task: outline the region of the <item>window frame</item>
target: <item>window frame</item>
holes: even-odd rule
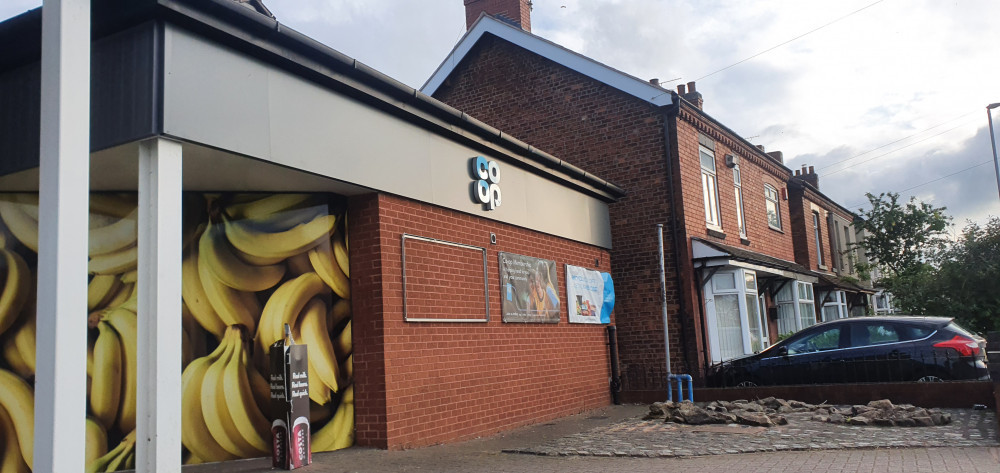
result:
[[[812,211],[815,243],[817,248],[817,263],[819,267],[823,268],[825,267],[824,263],[823,254],[822,240],[820,220],[820,216],[818,211]]]
[[[703,188],[703,193],[706,227],[722,231],[721,211],[719,205],[719,201],[717,171],[717,164],[714,150],[713,150],[699,143],[699,160],[701,171],[701,177]],[[705,164],[706,158],[710,158],[712,164],[712,168],[708,168]]]
[[[738,229],[740,237],[746,239],[747,237],[746,219],[745,215],[741,181],[741,171],[738,164],[733,167],[736,204],[737,220]]]
[[[769,228],[770,228],[780,231],[782,230],[782,225],[780,211],[780,196],[777,188],[769,184],[764,183],[764,187],[766,216]],[[774,209],[775,222],[772,222],[769,206],[773,205]]]

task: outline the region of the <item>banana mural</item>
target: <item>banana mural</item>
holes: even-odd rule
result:
[[[185,462],[189,464],[268,456],[271,449],[271,407],[267,353],[271,344],[283,336],[283,326],[288,323],[297,342],[308,344],[313,452],[349,447],[354,442],[353,340],[351,333],[351,295],[346,214],[343,198],[327,194],[186,193],[182,279],[183,306],[182,439]],[[137,320],[137,257],[138,253],[137,202],[135,193],[92,193],[89,219],[87,401],[86,423],[86,472],[107,472],[135,468]],[[0,473],[31,471],[33,450],[36,270],[38,245],[38,194],[0,194]]]

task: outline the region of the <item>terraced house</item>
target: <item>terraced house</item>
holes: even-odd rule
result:
[[[761,350],[784,334],[826,319],[865,311],[868,290],[841,278],[852,272],[845,248],[857,238],[849,225],[855,216],[819,192],[817,182],[810,183],[809,175],[796,177],[784,163],[782,153],[755,146],[702,110],[703,97],[692,81],[674,90],[661,87],[657,80],[642,80],[530,33],[530,2],[524,0],[466,1],[468,31],[421,90],[535,146],[624,187],[628,195],[610,205],[615,280],[618,296],[616,313],[624,391],[636,395],[665,387],[666,337],[674,372],[702,377],[710,364]],[[664,224],[667,324],[665,332],[660,300],[657,224]]]

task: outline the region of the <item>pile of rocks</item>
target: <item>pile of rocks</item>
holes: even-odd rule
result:
[[[908,404],[894,405],[887,399],[870,402],[866,405],[860,405],[836,407],[824,407],[816,409],[816,414],[812,419],[817,421],[853,425],[897,426],[904,427],[923,427],[949,424],[952,420],[951,415],[936,409],[925,409]]]
[[[708,403],[674,402],[670,401],[653,403],[644,419],[661,419],[665,421],[692,425],[715,424],[737,424],[768,427],[788,424],[787,418],[782,414],[808,412],[816,413],[811,419],[816,421],[852,425],[898,426],[905,427],[943,425],[951,423],[951,416],[936,409],[926,409],[907,404],[895,406],[887,399],[870,402],[866,405],[842,406],[814,405],[798,401],[770,397],[759,400],[713,401]]]

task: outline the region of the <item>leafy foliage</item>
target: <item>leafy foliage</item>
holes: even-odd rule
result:
[[[950,218],[944,214],[945,207],[936,208],[912,198],[905,205],[899,204],[899,194],[890,192],[877,195],[866,193],[872,207],[869,211],[860,211],[862,218],[855,222],[855,226],[865,230],[864,242],[854,246],[863,245],[866,255],[884,279],[902,275],[910,270],[919,269],[933,251],[944,247],[947,241],[945,237]]]

